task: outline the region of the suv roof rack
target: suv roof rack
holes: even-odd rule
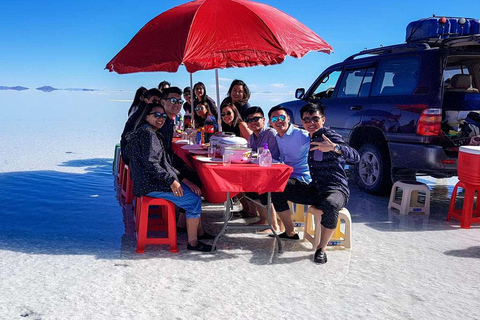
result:
[[[406,44],[395,45],[382,47],[371,49],[367,49],[353,55],[345,59],[345,61],[354,59],[360,56],[365,55],[380,55],[392,53],[396,53],[409,51],[426,50],[432,48],[426,43],[404,43]]]

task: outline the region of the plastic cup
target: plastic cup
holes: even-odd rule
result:
[[[215,154],[216,148],[211,146],[208,149],[208,157],[210,158],[214,158],[215,156]]]
[[[223,166],[230,166],[231,164],[231,157],[232,153],[224,152],[223,157]]]

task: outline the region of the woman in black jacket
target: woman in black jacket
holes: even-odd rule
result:
[[[164,147],[164,138],[158,130],[164,125],[167,115],[162,105],[148,104],[144,110],[134,131],[127,136],[127,145],[124,151],[129,158],[133,185],[133,194],[137,197],[144,195],[151,197],[161,198],[172,202],[186,211],[188,240],[187,250],[210,251],[212,247],[196,239],[210,239],[214,237],[204,232],[200,224],[201,206],[200,189],[186,178],[178,171],[172,165]]]

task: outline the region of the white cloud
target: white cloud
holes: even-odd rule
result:
[[[219,77],[219,81],[228,82],[229,82],[233,81],[233,79],[227,78],[223,78]]]
[[[285,86],[285,84],[281,83],[273,83],[275,84],[270,84],[271,87],[278,88],[284,88]]]

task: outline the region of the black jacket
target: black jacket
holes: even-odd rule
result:
[[[176,170],[171,163],[170,158],[165,151],[163,135],[155,132],[150,125],[146,124],[126,136],[127,144],[124,153],[130,160],[130,166],[133,185],[133,195],[137,197],[148,194],[153,191],[167,192],[171,192],[170,186],[175,180],[180,181],[183,179],[179,171]]]

